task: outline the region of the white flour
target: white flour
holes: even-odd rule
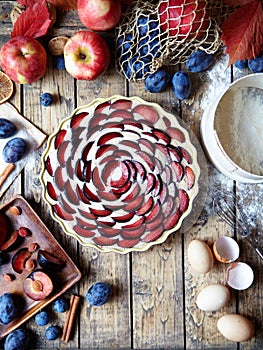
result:
[[[230,158],[239,166],[243,169],[251,173],[259,175],[263,175],[263,89],[249,87],[245,88],[240,87],[229,90],[222,98],[218,106],[215,117],[215,127],[217,131],[219,139],[224,149]]]

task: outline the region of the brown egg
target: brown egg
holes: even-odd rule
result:
[[[188,251],[187,251],[189,263],[190,263],[192,269],[196,272],[202,274],[204,274],[208,272],[212,269],[214,262],[214,260],[212,252],[208,245],[203,241],[198,239],[194,239],[196,240],[192,240],[188,246]]]
[[[217,327],[220,333],[227,339],[236,342],[241,342],[246,341],[250,339],[254,336],[254,326],[250,320],[243,316],[238,314],[228,314],[223,316],[219,319],[217,323]]]

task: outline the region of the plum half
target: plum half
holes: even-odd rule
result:
[[[23,288],[26,295],[30,298],[37,301],[46,299],[52,292],[53,290],[53,283],[51,279],[46,272],[45,272],[41,270],[35,270],[35,271],[31,273],[28,277],[26,277],[23,283]]]
[[[57,272],[61,271],[64,266],[65,266],[65,262],[64,261],[45,250],[41,250],[41,248],[38,252],[38,254],[37,259],[40,266],[44,269],[46,269],[52,271]]]

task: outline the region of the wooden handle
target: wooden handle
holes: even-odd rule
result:
[[[8,177],[15,168],[15,164],[9,163],[4,169],[0,175],[0,187],[2,186]]]

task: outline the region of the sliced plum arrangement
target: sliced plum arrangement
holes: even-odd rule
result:
[[[45,189],[45,197],[51,208],[53,215],[67,233],[79,239],[81,243],[101,248],[105,250],[127,251],[132,248],[141,250],[150,243],[156,242],[166,231],[166,235],[179,228],[183,219],[191,212],[192,203],[198,192],[198,181],[200,170],[197,161],[197,153],[189,138],[188,132],[182,128],[174,116],[163,111],[161,107],[146,102],[138,98],[121,98],[96,102],[75,111],[72,117],[65,119],[57,132],[50,140],[49,146],[43,156],[44,167],[41,178]]]

